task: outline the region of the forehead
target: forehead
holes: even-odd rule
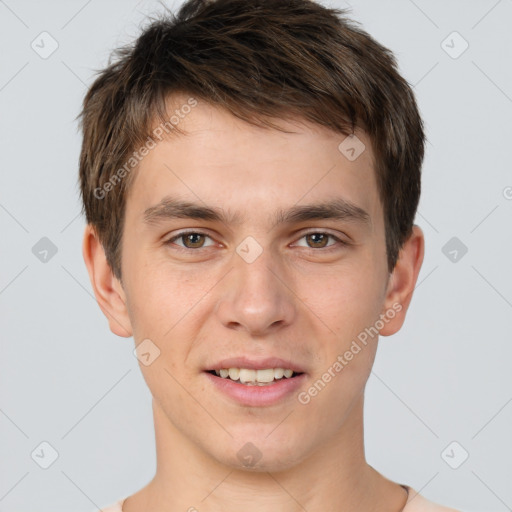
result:
[[[250,212],[252,219],[265,213],[269,223],[275,220],[278,207],[306,204],[340,198],[368,212],[371,218],[381,215],[380,199],[377,191],[371,142],[364,132],[356,130],[356,138],[351,138],[300,119],[272,119],[287,132],[252,125],[221,109],[199,100],[190,101],[189,96],[175,97],[169,107],[169,118],[184,134],[173,132],[172,127],[155,123],[153,133],[160,126],[165,133],[141,161],[129,190],[128,203],[141,214],[170,195],[192,203],[201,202],[212,206],[231,210],[233,218],[248,219],[242,213]]]

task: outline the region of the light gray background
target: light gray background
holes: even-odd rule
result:
[[[429,498],[469,512],[512,510],[512,402],[510,321],[512,310],[512,172],[510,163],[512,103],[512,0],[452,1],[403,0],[389,1],[353,0],[352,15],[371,34],[395,52],[403,75],[413,84],[425,123],[429,140],[423,174],[423,192],[417,222],[426,232],[426,256],[406,325],[397,336],[381,339],[377,360],[367,388],[366,419],[367,461],[392,480],[409,484]],[[160,10],[156,1],[56,1],[0,0],[0,172],[1,264],[0,268],[1,346],[0,371],[0,511],[89,512],[135,492],[150,480],[156,467],[150,396],[133,353],[133,340],[112,335],[94,299],[81,254],[81,241],[84,225],[77,194],[77,164],[81,140],[74,120],[94,70],[105,66],[111,49],[136,37],[143,15]],[[30,455],[46,440],[60,455],[48,469],[42,469]],[[31,48],[32,41],[40,42],[44,30],[58,42],[59,48],[45,60]],[[59,251],[44,264],[31,250],[42,237],[48,237]],[[441,251],[450,238],[457,237],[469,250],[454,262]],[[461,462],[465,449],[470,456],[457,470],[450,467]],[[43,446],[44,457],[33,456],[40,464],[51,452]],[[455,59],[465,43],[454,31],[470,44],[467,50]],[[331,1],[330,6],[346,7],[348,3]],[[444,451],[455,440],[459,445]]]

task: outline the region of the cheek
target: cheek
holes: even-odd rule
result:
[[[300,404],[309,404],[309,411],[313,417],[323,417],[323,411],[329,410],[333,420],[331,426],[333,432],[341,426],[347,413],[360,397],[371,371],[377,350],[378,331],[374,328],[379,317],[381,304],[381,293],[376,292],[378,287],[355,276],[331,282],[325,295],[317,300],[314,310],[322,320],[321,329],[325,323],[331,331],[327,336],[317,335],[315,339],[317,350],[322,355],[320,364],[316,366],[309,388],[304,390]],[[325,428],[325,425],[318,424],[318,428]]]
[[[194,316],[200,308],[198,307],[212,286],[208,277],[205,273],[191,271],[190,269],[172,267],[164,261],[154,261],[151,265],[134,261],[130,276],[132,276],[129,289],[129,307],[135,339],[150,337],[165,341],[171,339],[174,332],[184,325],[190,326]]]
[[[374,263],[366,265],[362,259],[349,265],[340,266],[336,269],[331,269],[328,274],[312,276],[311,274],[301,278],[301,293],[298,294],[329,330],[333,336],[336,336],[336,347],[340,349],[356,337],[361,331],[375,323],[379,316],[384,298],[383,294],[385,279],[380,269]],[[317,283],[313,287],[312,283]]]

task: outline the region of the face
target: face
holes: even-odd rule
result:
[[[136,346],[145,340],[150,355],[140,367],[156,403],[173,430],[216,461],[233,466],[250,465],[268,470],[285,469],[311,455],[320,445],[340,435],[364,389],[374,359],[377,340],[375,329],[389,328],[400,306],[393,307],[389,287],[382,205],[378,195],[371,144],[363,132],[355,132],[366,148],[354,161],[338,148],[345,136],[305,122],[279,121],[288,133],[253,126],[200,101],[180,123],[186,134],[161,141],[140,163],[127,198],[122,246],[122,285],[119,289]]]

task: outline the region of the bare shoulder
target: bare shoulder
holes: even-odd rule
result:
[[[445,506],[435,503],[427,499],[413,489],[409,487],[409,498],[403,512],[463,512],[458,510]]]
[[[122,499],[109,506],[100,508],[101,512],[122,512],[122,505],[124,500]]]

